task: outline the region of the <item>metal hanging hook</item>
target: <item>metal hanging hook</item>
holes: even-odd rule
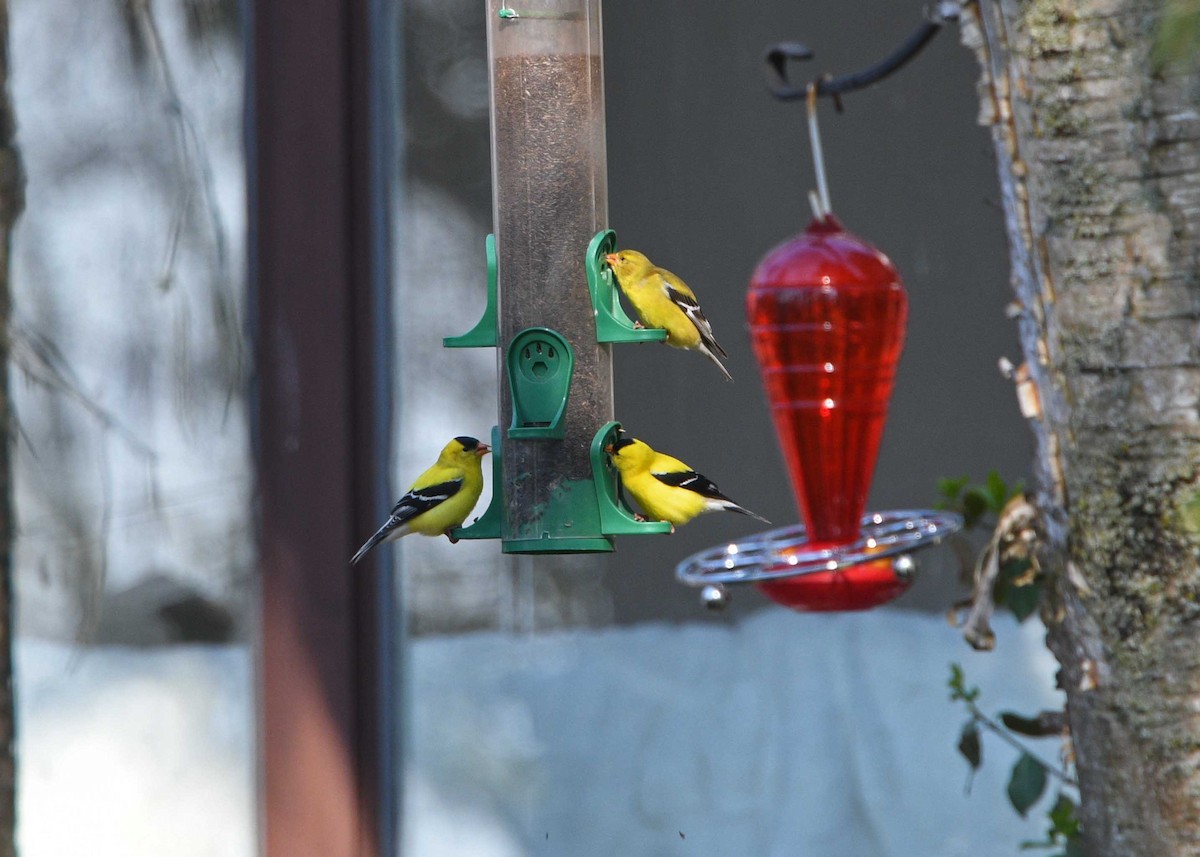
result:
[[[866,87],[891,74],[911,60],[939,32],[945,23],[958,20],[965,4],[975,0],[939,0],[935,7],[925,10],[925,19],[899,47],[881,61],[859,72],[842,76],[822,75],[803,86],[796,86],[788,77],[788,61],[810,60],[815,55],[805,43],[791,41],[777,43],[768,48],[765,58],[767,85],[771,93],[781,100],[806,99],[809,133],[818,190],[809,193],[810,204],[817,219],[822,220],[832,212],[817,119],[817,98],[823,95],[831,97],[837,110],[842,111],[840,95]]]
[[[840,76],[824,75],[815,80],[816,94],[833,97],[837,110],[841,110],[839,95],[866,87],[891,74],[911,60],[949,22],[959,20],[964,4],[973,0],[940,0],[934,8],[925,10],[925,19],[896,50],[879,62],[859,72]],[[769,47],[765,59],[768,90],[780,100],[794,100],[808,96],[808,87],[794,85],[787,76],[787,64],[789,60],[810,60],[815,54],[801,42],[781,42]]]

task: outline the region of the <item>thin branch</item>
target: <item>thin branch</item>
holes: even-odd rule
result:
[[[973,719],[1006,742],[1015,749],[1031,758],[1048,773],[1056,777],[1063,783],[1078,788],[1078,781],[1059,767],[1047,762],[1031,751],[1010,733],[1007,729],[980,710],[976,704],[968,700],[963,700]]]
[[[114,415],[88,395],[60,349],[48,338],[29,329],[14,321],[10,326],[10,358],[29,380],[51,391],[61,394],[78,405],[104,428],[120,437],[136,455],[152,462],[158,460],[155,451]]]
[[[181,97],[157,19],[151,7],[151,0],[131,0],[130,5],[143,30],[165,99],[165,111],[175,124],[178,150],[181,168],[185,174],[193,176],[199,186],[202,204],[209,220],[216,256],[215,319],[219,329],[223,329],[234,351],[233,380],[226,395],[226,412],[234,392],[234,387],[239,382],[247,359],[238,316],[236,298],[232,291],[227,236],[217,200],[216,185],[210,158],[203,140]],[[169,284],[172,278],[180,234],[174,227],[168,237],[166,260],[167,266],[160,278],[160,284]],[[190,190],[180,202],[181,208],[176,226],[181,230],[185,212],[193,198]]]

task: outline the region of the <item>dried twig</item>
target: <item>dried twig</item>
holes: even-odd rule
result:
[[[975,567],[973,591],[968,601],[955,607],[970,608],[962,627],[963,637],[976,650],[991,650],[995,644],[995,636],[990,626],[990,620],[995,608],[993,591],[1003,563],[1011,559],[1028,559],[1036,564],[1035,554],[1037,510],[1024,494],[1017,494],[1004,506],[990,541],[979,557]]]

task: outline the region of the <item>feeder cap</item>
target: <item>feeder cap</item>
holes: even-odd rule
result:
[[[863,239],[844,230],[834,216],[830,215],[823,219],[812,221],[804,232],[778,245],[766,254],[756,268],[750,282],[750,290],[821,286],[859,286],[864,285],[902,288],[899,274],[886,254]]]

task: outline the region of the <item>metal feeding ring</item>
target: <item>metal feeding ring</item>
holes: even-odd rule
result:
[[[718,584],[757,583],[843,569],[929,547],[962,528],[962,517],[954,513],[931,510],[896,510],[863,516],[858,540],[844,545],[815,547],[809,545],[805,526],[798,525],[766,531],[743,541],[701,551],[684,560],[676,568],[676,578],[689,586],[700,587]]]

